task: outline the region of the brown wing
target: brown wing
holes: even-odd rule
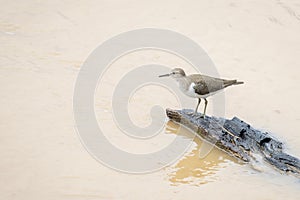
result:
[[[203,75],[196,74],[194,75],[190,75],[190,76],[195,83],[196,84],[194,87],[195,93],[200,94],[198,95],[203,95],[207,94],[211,92],[215,92],[229,86],[237,83],[237,81],[235,80],[227,80],[211,77]]]

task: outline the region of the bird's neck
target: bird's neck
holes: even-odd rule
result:
[[[178,82],[179,86],[179,88],[183,91],[185,91],[189,89],[190,83],[189,78],[188,80],[186,76],[178,78],[174,79]]]

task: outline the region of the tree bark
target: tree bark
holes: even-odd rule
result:
[[[193,131],[204,139],[209,141],[233,156],[238,158],[243,161],[248,162],[255,160],[255,155],[260,154],[263,158],[264,161],[282,172],[292,174],[300,178],[300,160],[297,158],[283,152],[283,143],[279,141],[267,132],[263,132],[255,129],[245,122],[236,117],[232,119],[228,119],[212,117],[201,118],[199,114],[194,115],[191,110],[177,110],[167,109],[166,114],[171,120],[181,124]]]

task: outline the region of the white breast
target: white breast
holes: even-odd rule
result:
[[[195,83],[191,83],[187,90],[184,91],[184,93],[188,96],[196,98],[200,97],[198,96],[200,95],[196,94],[194,89]]]
[[[195,83],[191,83],[187,89],[188,90],[182,90],[186,95],[194,98],[206,98],[219,92],[220,90],[213,92],[208,93],[210,94],[201,95],[197,94],[194,89]]]

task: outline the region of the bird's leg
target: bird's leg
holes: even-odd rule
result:
[[[194,112],[194,115],[198,114],[197,113],[197,111],[201,101],[201,98],[198,98],[198,102],[196,108]]]
[[[208,102],[206,98],[204,98],[205,102],[205,105],[203,115],[202,117],[205,118],[206,112],[206,110]]]

